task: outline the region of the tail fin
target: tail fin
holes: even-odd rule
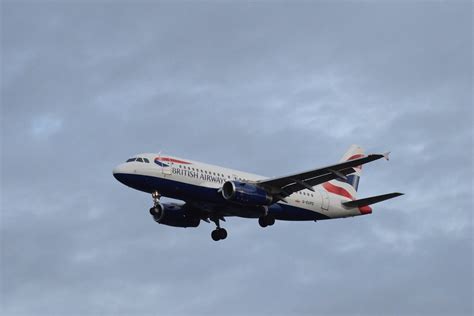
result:
[[[323,186],[327,191],[350,198],[351,200],[355,200],[357,196],[357,191],[361,174],[362,174],[362,166],[354,167],[355,172],[347,176],[346,180],[341,179],[333,180],[323,184]],[[364,156],[364,152],[363,148],[357,145],[352,145],[348,150],[343,156],[340,162],[342,162],[362,157]]]

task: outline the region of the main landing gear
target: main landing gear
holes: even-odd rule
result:
[[[220,227],[220,222],[218,217],[214,217],[210,219],[216,224],[216,229],[212,231],[211,236],[211,238],[215,241],[217,241],[222,240],[227,238],[227,231],[223,228]]]
[[[271,215],[268,215],[260,217],[258,221],[260,226],[263,228],[265,227],[274,225],[275,221],[275,217]]]

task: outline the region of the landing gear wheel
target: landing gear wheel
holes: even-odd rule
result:
[[[161,209],[157,206],[155,206],[151,208],[150,209],[149,211],[150,213],[153,217],[160,217],[161,213]]]
[[[227,238],[227,231],[223,228],[220,227],[220,221],[221,219],[225,221],[223,217],[221,217],[216,214],[210,217],[211,222],[212,221],[216,224],[216,228],[215,230],[211,232],[211,236],[214,241],[222,240]]]
[[[227,235],[227,231],[223,228],[219,228],[221,229],[218,229],[218,234],[220,239],[222,240],[226,239]]]
[[[211,238],[215,241],[217,241],[222,240],[227,238],[227,232],[225,229],[221,228],[217,228],[211,232]]]
[[[259,225],[263,228],[274,225],[275,221],[275,217],[271,215],[266,215],[268,216],[263,216],[259,218]]]
[[[211,233],[211,237],[214,241],[218,241],[220,240],[220,236],[219,231],[217,228],[215,231],[214,229]]]
[[[270,226],[274,225],[275,221],[275,217],[270,215],[268,215],[264,218],[266,218],[266,222],[268,226]]]

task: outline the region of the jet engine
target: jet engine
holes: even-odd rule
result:
[[[200,218],[191,214],[181,205],[171,203],[163,204],[160,203],[150,209],[150,213],[153,217],[155,221],[161,224],[177,227],[184,227],[182,228],[191,227],[197,227],[200,222]]]
[[[245,205],[269,205],[272,201],[272,197],[263,189],[253,184],[244,182],[234,181],[228,181],[223,184],[222,190],[222,195],[226,200]]]

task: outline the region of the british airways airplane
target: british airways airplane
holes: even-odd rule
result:
[[[276,220],[299,221],[313,221],[366,215],[373,213],[370,205],[402,195],[402,193],[392,193],[359,199],[355,198],[363,164],[382,158],[388,159],[388,153],[365,155],[363,149],[356,145],[352,145],[338,164],[281,177],[270,178],[181,158],[149,153],[137,155],[116,167],[113,171],[114,177],[125,185],[152,195],[154,206],[150,209],[150,213],[155,221],[161,224],[177,227],[197,227],[201,220],[208,222],[212,221],[217,225],[211,236],[214,241],[222,240],[227,237],[227,231],[219,225],[226,217],[233,216],[258,219],[260,227],[272,226]],[[160,203],[161,196],[181,200],[185,203]]]

